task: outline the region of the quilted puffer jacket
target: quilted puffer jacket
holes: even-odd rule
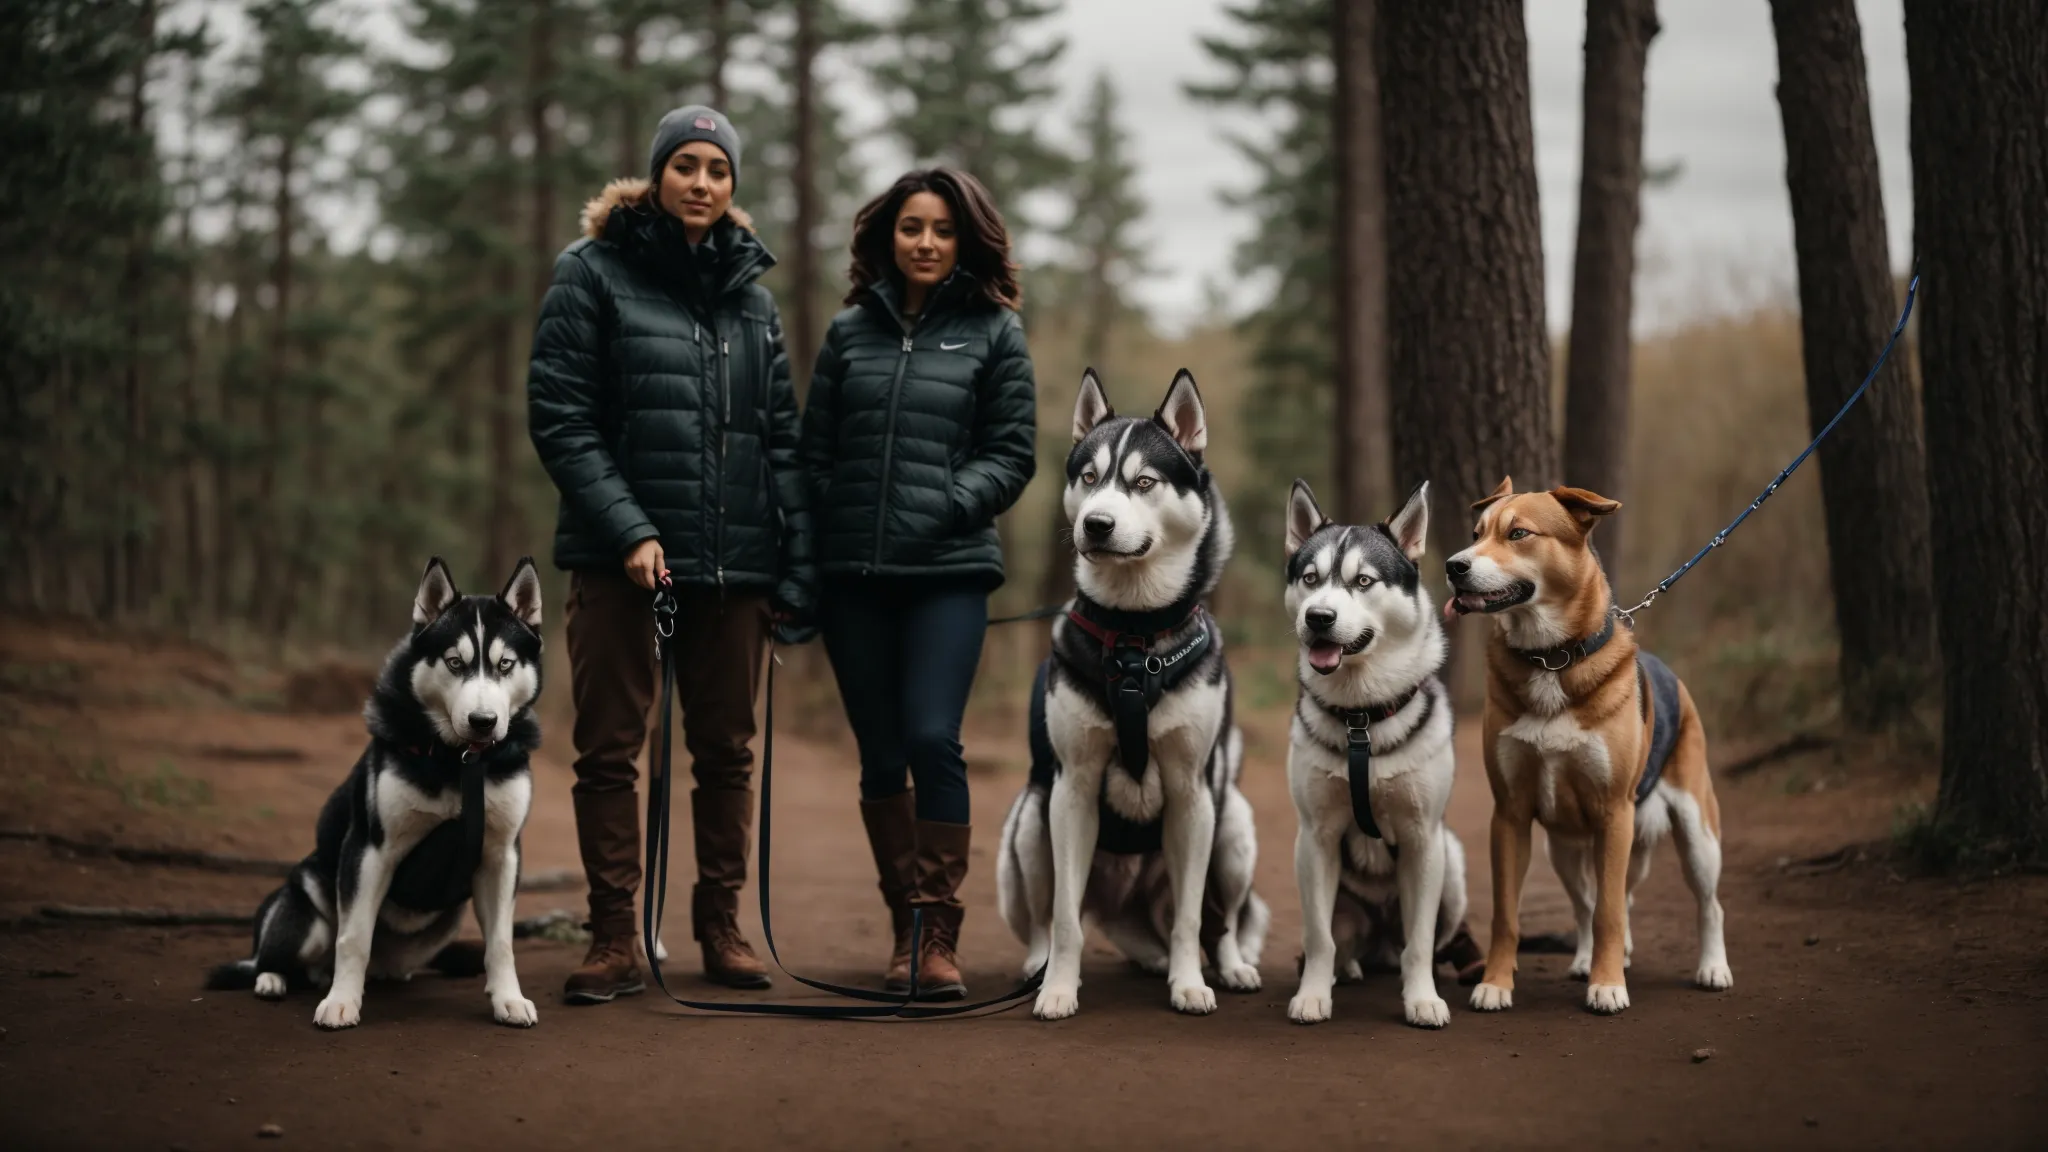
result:
[[[673,577],[684,584],[767,587],[788,611],[807,612],[816,602],[807,487],[797,453],[800,427],[777,307],[757,279],[776,262],[736,208],[697,245],[689,245],[680,223],[651,205],[646,180],[621,180],[585,206],[584,236],[561,252],[542,304],[531,355],[528,402],[530,436],[561,497],[553,557],[558,568],[617,568],[638,542],[658,536]]]
[[[804,417],[802,451],[817,528],[819,565],[825,574],[966,576],[979,578],[992,590],[1004,581],[1004,564],[994,520],[1019,498],[1035,470],[1036,399],[1033,369],[1019,316],[987,300],[965,272],[957,272],[937,288],[914,324],[903,319],[898,286],[884,280],[833,320],[819,354]]]

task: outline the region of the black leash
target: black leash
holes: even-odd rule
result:
[[[1809,444],[1735,519],[1713,537],[1707,545],[1662,581],[1638,604],[1629,608],[1612,607],[1609,611],[1633,627],[1635,613],[1645,610],[1710,552],[1725,543],[1727,538],[1747,517],[1761,506],[1817,448],[1872,384],[1902,334],[1915,302],[1919,277],[1917,266],[1908,287],[1905,303],[1888,341],[1877,360],[1859,386]]]
[[[660,990],[678,1005],[702,1011],[826,1019],[926,1019],[959,1016],[994,1008],[1005,1010],[1036,994],[1043,982],[1044,966],[1014,990],[1002,996],[969,1004],[930,1005],[917,1002],[919,947],[911,952],[910,990],[896,994],[814,980],[790,971],[779,957],[772,928],[771,897],[774,666],[776,662],[772,642],[769,649],[761,772],[758,886],[764,941],[778,969],[803,985],[841,997],[870,1002],[869,1006],[756,1002],[706,1002],[681,999],[668,989],[654,952],[666,901],[672,789],[672,737],[675,646],[672,642],[677,608],[670,581],[664,577],[654,596],[656,644],[661,668],[661,685],[656,702],[661,712],[660,749],[649,775],[645,876],[648,889],[643,898],[643,937],[650,969]],[[1060,608],[991,621],[992,625],[1044,618],[1064,609]],[[913,909],[912,940],[921,942],[923,910]]]

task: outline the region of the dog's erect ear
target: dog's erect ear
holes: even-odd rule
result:
[[[1411,495],[1402,508],[1386,524],[1387,531],[1412,564],[1417,562],[1426,550],[1427,544],[1429,483],[1425,480]]]
[[[1199,459],[1206,448],[1206,421],[1202,403],[1194,378],[1188,370],[1184,368],[1178,371],[1155,418],[1184,450]]]
[[[542,622],[542,588],[532,557],[523,557],[498,598],[517,618],[538,633]]]
[[[1101,422],[1114,416],[1114,412],[1107,399],[1105,391],[1095,370],[1091,367],[1084,370],[1074,413],[1073,434],[1075,442],[1080,442]]]
[[[1550,495],[1560,503],[1584,531],[1589,531],[1599,519],[1612,514],[1621,508],[1621,503],[1585,489],[1569,487],[1559,487],[1551,490]]]
[[[1493,504],[1514,494],[1511,477],[1505,475],[1499,485],[1486,497],[1479,501],[1472,503],[1471,508],[1475,511],[1482,511]]]
[[[1310,537],[1331,522],[1321,510],[1308,483],[1298,477],[1293,484],[1287,509],[1286,526],[1286,553],[1291,556],[1298,552]]]
[[[461,597],[443,560],[437,556],[430,559],[416,593],[413,609],[413,621],[416,626],[423,627],[430,624]]]

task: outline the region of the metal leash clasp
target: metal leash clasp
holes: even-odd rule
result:
[[[673,637],[677,610],[677,604],[673,591],[673,583],[670,577],[663,575],[659,580],[653,596],[653,611],[655,619],[655,653],[658,662],[662,657],[665,642]]]

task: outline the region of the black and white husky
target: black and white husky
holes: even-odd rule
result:
[[[1434,958],[1464,920],[1467,900],[1463,846],[1443,821],[1454,779],[1453,720],[1445,691],[1436,674],[1447,653],[1442,624],[1416,567],[1427,540],[1427,482],[1390,521],[1370,526],[1338,526],[1324,516],[1307,484],[1296,480],[1287,512],[1287,606],[1299,643],[1299,697],[1291,729],[1288,779],[1298,818],[1295,862],[1303,919],[1304,964],[1289,1018],[1305,1024],[1329,1019],[1337,971],[1353,978],[1398,947],[1404,1014],[1408,1024],[1437,1029],[1449,1023],[1449,1010],[1435,989]],[[1362,797],[1354,793],[1354,765],[1370,783]]]
[[[1033,776],[1006,816],[998,858],[998,898],[1005,920],[1029,951],[1026,973],[1047,966],[1033,1014],[1049,1021],[1077,1012],[1083,912],[1137,965],[1168,978],[1171,1005],[1184,1013],[1211,1013],[1217,1003],[1202,974],[1205,946],[1225,988],[1254,991],[1270,911],[1250,888],[1257,850],[1252,808],[1237,787],[1243,740],[1232,720],[1232,692],[1219,630],[1202,604],[1222,576],[1233,542],[1231,522],[1203,461],[1207,426],[1195,380],[1182,370],[1152,418],[1116,417],[1092,369],[1081,382],[1063,502],[1076,547],[1077,597],[1053,627],[1053,652],[1033,687]]]
[[[522,995],[512,949],[512,915],[520,862],[519,838],[531,803],[530,753],[540,739],[531,708],[541,689],[541,586],[531,559],[523,559],[500,595],[461,597],[440,558],[429,564],[415,596],[412,633],[392,650],[366,708],[369,746],[317,817],[316,848],[258,908],[253,957],[215,969],[207,984],[213,988],[252,988],[260,998],[279,998],[291,987],[328,987],[313,1019],[321,1028],[348,1028],[360,1023],[365,977],[404,979],[424,967],[460,968],[460,950],[449,947],[471,903],[484,937],[483,968],[495,1020],[521,1028],[537,1024],[536,1006]]]

